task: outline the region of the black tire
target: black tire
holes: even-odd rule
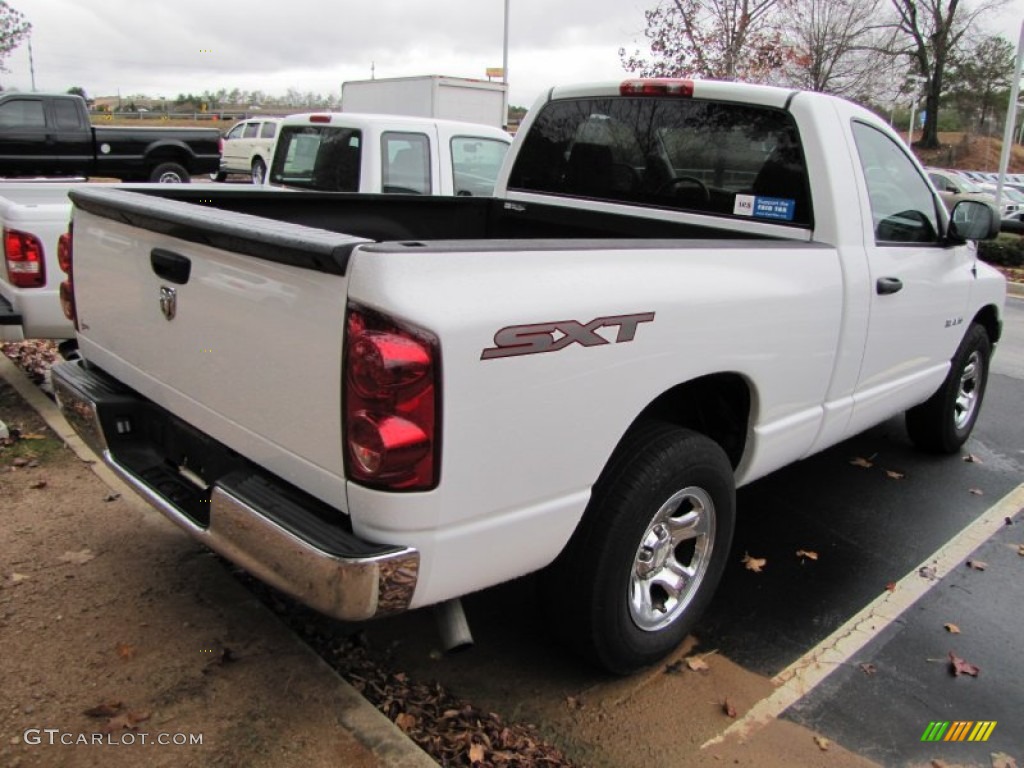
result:
[[[252,163],[251,170],[251,180],[254,185],[261,185],[263,184],[266,172],[266,166],[262,159],[258,158],[255,158]]]
[[[957,452],[970,436],[979,415],[986,389],[992,348],[987,332],[980,324],[971,324],[952,359],[949,374],[939,390],[928,400],[906,412],[906,427],[911,440],[918,449],[932,453],[949,454]]]
[[[227,173],[220,171],[209,174],[211,181],[217,182],[221,182],[225,181],[227,177]]]
[[[161,163],[154,167],[149,176],[149,181],[155,183],[190,183],[191,179],[187,169],[178,163],[170,162]]]
[[[584,517],[565,550],[543,574],[541,584],[549,616],[562,638],[590,661],[615,674],[627,674],[662,659],[683,641],[713,596],[726,564],[735,522],[735,491],[733,470],[723,450],[708,437],[667,423],[651,421],[635,427],[619,446],[596,485]],[[676,580],[677,597],[663,586],[665,573]],[[676,569],[688,565],[694,569],[694,577],[685,581]],[[678,498],[679,506],[672,511],[669,503]],[[689,520],[697,522],[691,527],[679,524]]]

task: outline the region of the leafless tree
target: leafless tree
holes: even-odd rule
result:
[[[787,82],[804,89],[825,92],[856,98],[868,93],[877,96],[879,83],[887,79],[881,69],[892,65],[887,57],[880,62],[877,49],[891,47],[893,30],[878,26],[879,15],[889,9],[885,0],[795,0],[784,8],[781,19],[790,51],[785,68]]]
[[[981,14],[989,14],[1005,4],[1006,0],[982,0],[969,6],[957,0],[890,0],[896,14],[894,25],[901,39],[891,52],[894,56],[910,58],[914,72],[925,80],[925,121],[922,139],[916,144],[923,148],[938,148],[938,117],[946,70],[955,49],[967,31],[975,28]]]
[[[644,76],[699,77],[732,80],[764,81],[781,68],[787,53],[775,20],[778,9],[790,0],[663,0],[655,8],[645,11],[646,27],[644,34],[648,41],[650,57],[637,50],[630,54],[621,48],[619,53],[625,70]]]

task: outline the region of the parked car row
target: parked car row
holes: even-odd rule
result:
[[[986,201],[995,204],[998,184],[998,174],[968,171],[932,168],[927,168],[928,175],[949,210],[959,200],[970,199]],[[1024,174],[1006,174],[999,209],[1001,219],[1021,220],[1024,215]]]

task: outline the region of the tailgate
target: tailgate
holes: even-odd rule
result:
[[[74,193],[74,279],[81,351],[86,359],[208,435],[336,507],[344,509],[340,382],[348,251],[362,240],[321,230],[120,190]]]

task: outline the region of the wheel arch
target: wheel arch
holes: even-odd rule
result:
[[[147,167],[151,170],[162,163],[169,162],[177,163],[190,170],[195,156],[191,149],[183,143],[175,141],[173,142],[159,142],[148,146],[144,154]]]
[[[998,309],[993,305],[987,305],[978,311],[972,322],[979,324],[984,327],[989,337],[990,342],[994,344],[999,341],[1002,331],[1002,322],[999,315]]]
[[[662,393],[646,406],[630,425],[629,430],[643,420],[657,419],[704,434],[718,444],[726,453],[734,469],[738,467],[746,450],[750,418],[754,395],[752,383],[743,375],[732,372],[720,372],[703,376],[677,385]]]

